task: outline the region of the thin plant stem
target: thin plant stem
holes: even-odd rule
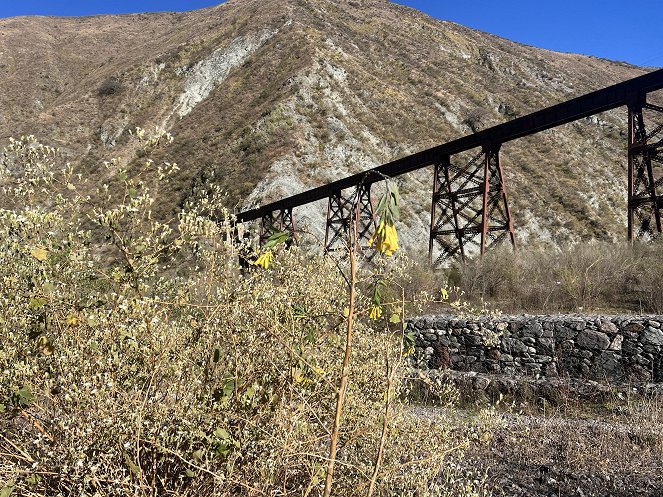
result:
[[[353,331],[353,320],[355,312],[357,263],[356,259],[357,231],[357,223],[355,218],[355,222],[351,223],[349,238],[349,254],[350,264],[349,287],[349,306],[346,330],[346,340],[339,387],[338,388],[334,423],[330,441],[329,458],[325,483],[324,493],[324,497],[330,497],[332,488],[333,475],[336,459],[338,440],[341,424],[341,418],[349,377],[350,362]]]
[[[389,363],[389,354],[388,349],[385,353],[385,361],[387,382],[385,400],[384,416],[382,425],[382,429],[379,446],[374,465],[374,469],[367,496],[372,497],[374,492],[383,456],[385,446],[390,426],[389,425],[391,417],[392,397],[392,393],[393,385],[399,362],[403,354],[403,337],[401,336],[399,340],[400,345],[398,353],[398,357],[391,369]],[[405,298],[404,289],[401,289],[402,294],[401,299],[401,331],[405,318]]]

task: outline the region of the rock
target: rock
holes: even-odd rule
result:
[[[513,362],[513,356],[512,356],[508,354],[501,354],[500,358],[498,359],[502,362]]]
[[[579,320],[571,322],[568,323],[568,327],[575,330],[580,331],[584,330],[586,328],[587,324],[584,320]]]
[[[483,376],[478,376],[474,378],[473,384],[474,390],[481,391],[486,390],[492,381],[487,377]]]
[[[619,331],[616,325],[610,321],[605,319],[601,319],[598,323],[598,328],[601,332],[606,333],[616,333]]]
[[[638,364],[634,364],[630,366],[628,372],[628,376],[629,380],[639,382],[646,382],[651,380],[651,372],[642,366]]]
[[[556,364],[553,362],[550,363],[545,366],[544,374],[547,376],[552,377],[556,377],[558,376],[558,372]]]
[[[637,355],[642,353],[642,349],[637,341],[627,339],[622,342],[621,348],[624,354],[633,355]]]
[[[608,336],[602,332],[590,330],[582,330],[576,338],[576,344],[581,347],[591,349],[596,349],[603,350],[607,349],[611,342]],[[663,344],[663,335],[661,338]]]
[[[571,340],[565,340],[558,347],[561,353],[565,354],[569,354],[574,350],[575,346],[574,342]]]
[[[587,359],[592,357],[593,355],[592,351],[581,349],[580,350],[576,350],[574,356],[575,354],[578,358],[579,357]]]
[[[490,349],[487,353],[487,357],[492,360],[499,360],[501,355],[501,352],[498,350],[500,349]]]
[[[614,380],[620,380],[624,375],[624,373],[621,359],[621,355],[613,351],[603,351],[595,358],[592,370],[592,376],[598,380],[605,379]]]
[[[560,325],[556,325],[556,329],[555,332],[554,337],[557,342],[561,342],[567,340],[572,340],[577,336],[578,332],[569,328],[565,326]]]
[[[539,322],[535,321],[530,321],[523,327],[522,332],[523,336],[528,337],[540,337],[543,332],[543,327]]]
[[[639,333],[643,331],[645,329],[643,325],[639,323],[635,322],[630,322],[624,326],[624,330],[630,332],[635,333]]]
[[[513,338],[503,339],[503,350],[508,353],[517,354],[522,354],[527,352],[527,347],[524,343],[517,339]]]
[[[541,354],[550,355],[554,355],[554,340],[551,338],[542,338],[544,337],[538,339],[538,349]]]
[[[608,346],[609,350],[617,351],[621,351],[622,349],[622,345],[624,338],[622,335],[617,335],[612,341],[609,347]]]
[[[650,326],[642,333],[641,338],[642,343],[647,344],[661,346],[663,345],[663,330],[655,328]]]
[[[652,327],[657,328],[661,328],[661,323],[657,321],[650,320],[647,324]]]

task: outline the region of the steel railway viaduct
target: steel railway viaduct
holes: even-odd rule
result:
[[[464,259],[470,246],[482,255],[492,246],[507,239],[516,248],[515,234],[509,207],[507,191],[499,155],[501,144],[625,105],[628,111],[628,172],[627,235],[629,240],[639,237],[651,237],[662,232],[661,212],[663,208],[663,107],[647,102],[648,94],[663,88],[663,68],[561,103],[348,177],[263,206],[238,213],[238,222],[261,220],[261,238],[265,239],[273,230],[295,232],[293,208],[328,198],[325,249],[330,250],[342,243],[352,218],[356,216],[360,236],[368,236],[375,221],[370,193],[371,185],[387,177],[394,177],[432,165],[434,170],[429,245],[432,263],[438,265],[451,258]],[[459,164],[452,161],[453,156],[473,149],[481,150],[469,162]]]

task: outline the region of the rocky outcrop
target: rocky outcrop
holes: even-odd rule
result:
[[[408,323],[408,329],[414,336],[416,357],[420,364],[431,369],[441,369],[520,376],[584,378],[594,380],[606,380],[617,383],[628,382],[663,382],[663,316],[591,316],[569,315],[543,316],[504,316],[497,318],[461,318],[447,315],[421,317]]]

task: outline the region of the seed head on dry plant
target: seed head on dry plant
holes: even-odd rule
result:
[[[403,358],[403,323],[409,303],[391,286],[404,262],[397,254],[370,271],[359,270],[352,312],[347,282],[330,259],[275,242],[266,260],[261,249],[236,241],[237,229],[219,191],[183,209],[177,218],[166,222],[152,217],[151,207],[178,166],[151,162],[149,153],[169,136],[162,132],[139,132],[134,134],[143,162],[140,168],[124,169],[121,160],[108,161],[109,186],[101,184],[97,202],[82,193],[91,187],[56,151],[28,137],[10,142],[0,160],[0,185],[5,199],[0,214],[0,491],[3,496],[76,495],[123,496],[318,496],[323,494],[333,458],[333,495],[477,495],[481,488],[454,466],[469,443],[469,435],[442,422],[416,416],[407,399],[409,373]],[[352,362],[343,370],[348,318],[352,315]],[[386,312],[368,319],[375,302],[375,279],[393,293],[383,292],[378,306]],[[261,267],[240,268],[238,256],[253,250]],[[344,374],[348,375],[342,410],[337,409],[338,387]],[[330,444],[336,432],[336,449],[330,459]]]

